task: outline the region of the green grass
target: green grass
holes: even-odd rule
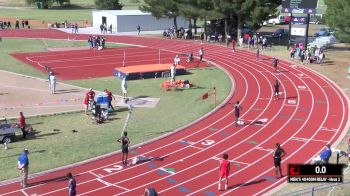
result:
[[[124,5],[123,9],[127,9],[138,8],[139,6],[145,2],[142,0],[120,0],[119,2]],[[84,7],[95,7],[95,0],[70,0],[70,1],[72,5],[76,5]],[[29,6],[27,5],[26,5],[25,0],[8,0],[7,3],[10,6]],[[59,4],[54,4],[54,6],[57,6]]]
[[[16,39],[8,38],[3,38],[3,40],[0,44],[0,69],[13,72],[37,77],[46,78],[46,74],[39,72],[31,66],[29,66],[18,60],[9,55],[13,53],[28,52],[42,52],[47,51],[46,47],[69,47],[82,46],[86,46],[86,41],[68,41],[56,40],[34,39],[22,39],[14,38]],[[116,47],[121,45],[111,43],[107,43],[107,47]]]
[[[61,166],[80,161],[120,149],[120,145],[116,141],[124,124],[127,113],[126,109],[120,108],[117,112],[112,114],[109,121],[100,125],[93,124],[89,117],[81,113],[74,113],[43,117],[29,118],[27,122],[33,125],[38,134],[34,136],[29,136],[28,140],[19,140],[10,144],[10,150],[0,150],[0,157],[1,161],[0,168],[1,173],[0,180],[17,177],[18,171],[14,166],[19,155],[24,147],[28,147],[31,151],[29,156],[31,161],[30,172],[33,173]],[[195,102],[195,100],[215,85],[217,86],[218,102],[222,102],[227,95],[231,86],[229,78],[219,68],[202,68],[204,69],[191,70],[191,74],[178,77],[195,83],[199,87],[192,89],[174,91],[163,91],[160,85],[164,79],[152,79],[128,81],[128,88],[131,96],[159,97],[160,101],[156,108],[134,108],[134,118],[130,121],[128,129],[129,136],[133,145],[142,142],[169,132],[180,126],[191,122],[214,108],[212,98],[202,101]],[[120,80],[113,78],[101,78],[95,79],[72,81],[68,83],[86,87],[91,87],[95,89],[102,90],[106,88],[114,90],[114,93],[119,93]],[[79,133],[72,133],[73,128]],[[207,78],[215,78],[215,82],[211,80]],[[61,130],[54,133],[53,129]]]
[[[21,9],[1,9],[0,16],[5,17],[22,19],[35,20],[47,22],[62,22],[66,20],[69,21],[83,21],[87,20],[91,21],[92,19],[92,10],[90,9],[78,9],[74,10],[56,9],[40,9],[40,10],[32,8],[25,8]]]

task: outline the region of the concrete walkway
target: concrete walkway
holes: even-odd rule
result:
[[[18,118],[19,112],[23,112],[26,117],[31,116],[44,115],[67,112],[82,111],[84,110],[83,104],[83,100],[88,89],[62,83],[57,84],[56,94],[50,94],[48,81],[37,78],[0,70],[0,119],[7,118],[7,119]],[[116,99],[112,101],[113,106],[122,107],[128,107],[128,103],[135,107],[144,107],[149,108],[156,107],[160,99],[158,98],[129,97],[127,105],[120,95],[114,95]],[[95,91],[97,95],[99,93]]]

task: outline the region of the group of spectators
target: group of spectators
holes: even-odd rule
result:
[[[243,42],[243,38],[245,42],[246,40],[247,46],[248,44],[248,49],[261,48],[263,50],[265,50],[267,48],[268,44],[267,38],[264,36],[260,36],[258,35],[260,34],[256,33],[252,36],[248,33],[247,33],[243,35],[245,36],[243,37],[241,37]]]
[[[192,39],[192,30],[190,29],[186,30],[182,27],[181,27],[178,29],[174,28],[176,27],[174,25],[171,29],[170,26],[168,29],[164,30],[163,34],[163,38],[164,37],[172,39],[176,38],[183,39]]]
[[[0,29],[11,29],[12,28],[11,23],[10,21],[0,21]]]
[[[304,45],[302,44],[294,44],[294,45],[290,50],[290,56],[292,59],[296,59],[299,58],[301,63],[304,64],[305,59],[306,61],[306,63],[309,64],[314,63],[318,64],[322,64],[325,58],[324,49],[316,46],[305,49]]]
[[[29,22],[28,20],[24,20],[18,21],[20,20],[16,19],[15,24],[15,29],[20,29],[20,27],[24,29],[25,28],[31,29],[30,28]],[[10,29],[12,28],[12,24],[11,21],[0,21],[0,29]]]
[[[107,28],[107,24],[105,23],[103,24],[101,24],[100,27],[101,34],[107,34],[107,32],[108,30],[111,34],[112,32],[112,24],[108,26],[110,27]]]
[[[106,40],[106,38],[102,36],[89,36],[88,41],[88,45],[90,49],[94,49],[101,50],[105,48]]]

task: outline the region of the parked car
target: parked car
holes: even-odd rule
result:
[[[5,143],[5,142],[8,143],[12,142],[16,137],[16,132],[22,132],[20,128],[16,127],[11,127],[11,124],[0,124],[0,142]]]
[[[312,17],[311,19],[310,17],[309,23],[312,24],[320,24],[320,22],[316,17]]]
[[[330,36],[331,34],[330,29],[325,28],[321,28],[319,31],[314,34],[314,38],[315,37]]]
[[[272,25],[278,24],[282,24],[289,23],[291,21],[291,17],[289,16],[280,15],[275,18],[272,18],[267,21],[268,24],[274,24]],[[264,22],[263,23],[264,25]]]
[[[288,37],[289,31],[286,29],[278,29],[273,33],[272,33],[271,37],[276,38],[283,38]]]

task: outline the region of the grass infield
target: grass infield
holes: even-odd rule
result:
[[[120,145],[116,141],[124,124],[128,111],[123,108],[118,108],[116,112],[112,112],[110,119],[105,123],[97,125],[92,123],[90,117],[80,113],[73,113],[42,117],[27,118],[27,122],[33,125],[34,129],[39,133],[34,136],[30,136],[25,140],[19,139],[15,142],[9,144],[10,149],[6,150],[0,149],[0,157],[2,164],[0,164],[1,180],[17,177],[18,173],[16,166],[18,156],[25,146],[30,149],[30,173],[38,172],[84,160],[118,150],[120,149]],[[135,108],[128,127],[128,134],[133,145],[142,142],[169,132],[185,124],[189,123],[213,109],[213,101],[212,97],[206,100],[196,102],[194,101],[214,85],[217,85],[217,98],[218,102],[222,102],[228,94],[231,87],[230,81],[223,71],[217,68],[203,68],[196,70],[191,70],[191,74],[179,77],[196,83],[197,88],[191,89],[164,92],[160,86],[164,79],[153,79],[129,81],[128,88],[131,96],[159,97],[160,101],[156,108]],[[112,89],[114,93],[121,94],[115,90],[120,86],[120,80],[113,78],[101,78],[99,79],[93,79],[68,82],[69,83],[101,90],[105,88]],[[205,80],[210,77],[216,79],[214,84],[212,80]],[[76,134],[71,130],[77,130]]]

